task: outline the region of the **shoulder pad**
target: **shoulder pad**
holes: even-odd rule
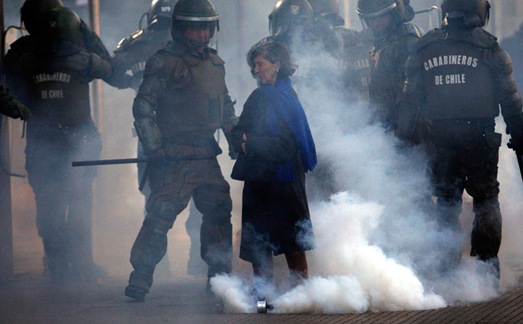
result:
[[[487,48],[491,48],[496,46],[497,44],[497,37],[496,37],[488,32],[482,28],[474,28],[471,32],[471,42],[476,45],[482,47]]]
[[[500,73],[505,74],[509,74],[513,72],[512,63],[512,61],[508,53],[504,50],[498,46],[494,49],[493,53],[492,62],[493,67]]]
[[[157,53],[147,60],[144,72],[144,74],[155,74],[164,69],[165,65],[165,61],[163,55],[160,55],[160,53]]]
[[[444,30],[437,28],[430,31],[422,37],[419,41],[417,45],[417,49],[419,50],[428,45],[434,43],[442,41],[446,39],[447,38],[447,34]]]
[[[225,63],[221,57],[219,55],[218,57],[217,51],[213,49],[209,49],[209,57],[211,61],[212,61],[214,65],[224,65]]]
[[[132,34],[127,36],[118,42],[117,46],[114,52],[127,50],[130,47],[139,39],[143,36],[144,32],[144,30],[137,30],[136,32]]]

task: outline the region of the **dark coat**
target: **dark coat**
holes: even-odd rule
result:
[[[250,95],[245,104],[239,122],[232,131],[233,144],[240,155],[236,164],[243,163],[242,172],[245,183],[243,192],[242,219],[242,235],[240,251],[240,258],[250,262],[256,261],[257,253],[264,251],[271,251],[276,255],[288,252],[310,250],[313,246],[313,234],[305,188],[305,177],[297,146],[293,137],[283,121],[280,122],[280,131],[278,136],[264,133],[268,101],[262,90],[258,88]],[[276,180],[276,165],[281,162],[293,160],[295,179],[291,182],[280,182]],[[241,149],[242,137],[243,133],[247,134],[246,148],[248,159]],[[254,173],[258,178],[254,181],[249,179]]]
[[[266,117],[265,112],[268,105],[267,99],[259,87],[249,97],[246,102],[239,122],[232,132],[232,141],[235,151],[240,153],[232,175],[233,179],[247,181],[276,181],[276,168],[277,164],[286,161],[294,160],[294,164],[299,173],[303,173],[296,144],[289,130],[283,123],[283,121],[280,122],[280,132],[279,136],[268,134],[264,131],[264,126],[266,122]],[[246,146],[248,155],[244,154],[241,147],[242,139],[244,132],[247,136]]]

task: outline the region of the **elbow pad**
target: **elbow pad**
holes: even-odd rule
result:
[[[139,97],[135,99],[133,106],[133,113],[135,120],[134,124],[137,134],[146,154],[150,153],[161,147],[161,133],[155,121],[156,117],[153,108],[150,103]]]
[[[161,147],[161,135],[159,130],[155,122],[151,119],[142,119],[140,120],[136,120],[134,123],[135,128],[141,144],[142,144],[145,154],[148,155]]]

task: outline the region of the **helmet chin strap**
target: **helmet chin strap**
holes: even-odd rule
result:
[[[210,42],[210,39],[209,39],[205,41],[200,41],[192,40],[186,37],[182,32],[178,30],[177,32],[173,32],[172,35],[173,39],[175,39],[186,45],[191,48],[196,49],[202,49],[208,46]]]
[[[203,49],[209,45],[210,40],[204,41],[197,41],[189,39],[185,37],[185,43],[190,47],[196,49]]]

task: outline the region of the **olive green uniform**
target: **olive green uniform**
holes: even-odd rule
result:
[[[194,50],[174,40],[148,60],[144,73],[144,78],[133,105],[136,130],[147,156],[159,149],[164,150],[167,156],[167,163],[150,163],[148,169],[152,192],[146,206],[147,215],[131,251],[131,262],[134,269],[129,278],[130,286],[140,287],[148,291],[152,283],[155,266],[166,253],[168,232],[180,212],[184,210],[192,196],[198,210],[203,214],[201,233],[201,256],[209,265],[208,278],[218,273],[231,271],[232,245],[232,226],[230,221],[232,206],[229,186],[223,177],[216,158],[221,151],[214,137],[215,130],[221,128],[227,136],[237,121],[224,79],[224,63],[214,50],[207,48],[201,53]]]

